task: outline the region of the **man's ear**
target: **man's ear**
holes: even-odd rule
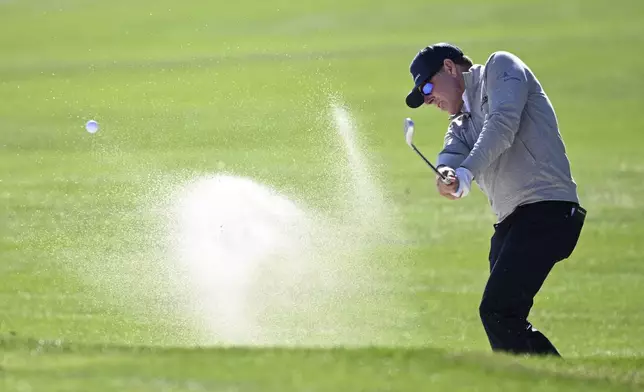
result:
[[[449,75],[456,76],[458,72],[457,71],[457,67],[455,63],[450,59],[445,59],[443,63],[444,68],[445,70]]]

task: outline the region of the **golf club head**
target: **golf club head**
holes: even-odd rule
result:
[[[411,147],[412,147],[414,128],[414,123],[412,119],[407,117],[404,121],[404,130],[406,143]]]

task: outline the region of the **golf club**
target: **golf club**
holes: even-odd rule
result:
[[[447,178],[440,172],[437,169],[416,147],[413,143],[414,123],[411,118],[406,118],[404,122],[404,130],[406,143],[419,155],[436,174],[440,176],[442,182],[446,184],[450,184],[452,182]]]

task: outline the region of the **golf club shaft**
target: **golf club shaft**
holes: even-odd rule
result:
[[[415,152],[419,155],[436,174],[440,176],[443,181],[448,181],[446,177],[433,166],[431,162],[427,159],[425,157],[416,147],[412,142],[411,146]]]

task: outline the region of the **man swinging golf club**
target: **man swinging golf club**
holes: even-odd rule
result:
[[[509,52],[494,52],[484,65],[475,65],[458,47],[442,42],[420,50],[411,62],[410,69],[414,85],[406,100],[408,107],[417,108],[424,104],[433,105],[451,115],[442,150],[438,155],[437,168],[449,181],[437,176],[436,184],[439,194],[451,200],[457,200],[467,196],[473,180],[486,195],[497,218],[489,255],[490,273],[479,308],[481,320],[493,350],[519,354],[559,354],[548,338],[534,328],[527,319],[537,293],[554,265],[572,254],[584,223],[586,212],[579,204],[577,192],[553,107],[537,78],[523,61]]]

